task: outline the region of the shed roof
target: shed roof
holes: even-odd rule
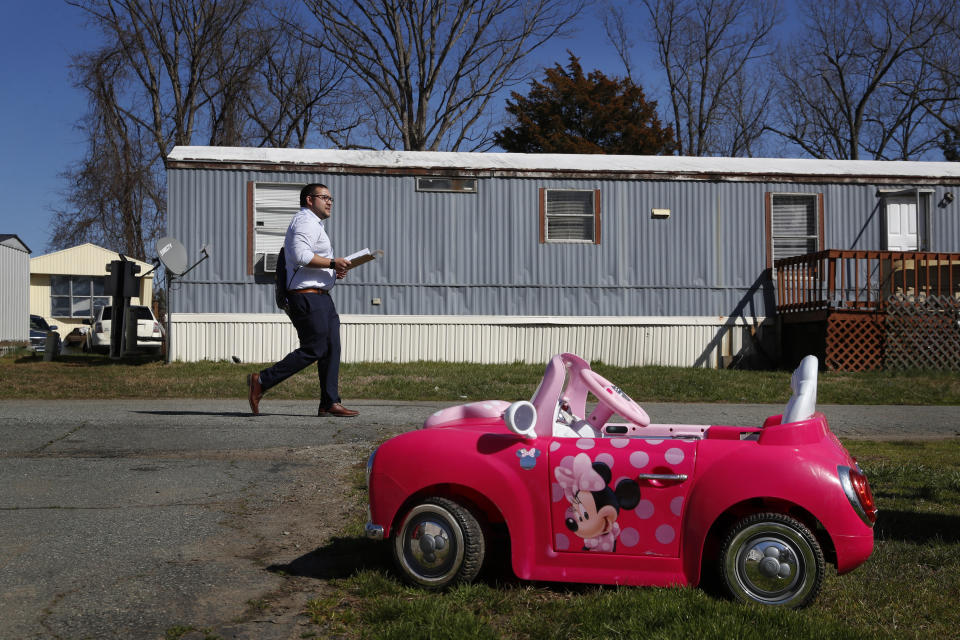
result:
[[[85,243],[74,247],[31,258],[30,263],[30,270],[32,274],[54,274],[87,275],[98,276],[107,274],[106,264],[120,258],[118,253],[90,243]],[[127,259],[141,266],[140,277],[152,268],[151,264],[127,257]]]
[[[0,234],[0,245],[6,246],[23,251],[27,253],[31,253],[31,251],[27,245],[15,234]]]
[[[190,146],[176,146],[169,154],[167,162],[169,168],[214,167],[303,171],[423,174],[461,172],[479,175],[567,175],[585,177],[666,179],[778,181],[801,180],[872,182],[880,181],[960,184],[960,162],[942,162],[752,158],[546,154],[295,149]]]

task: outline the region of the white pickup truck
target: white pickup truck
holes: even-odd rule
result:
[[[148,306],[131,305],[130,309],[137,322],[137,349],[158,352],[162,349],[163,337],[162,327]],[[112,311],[112,306],[104,306],[99,309],[86,338],[84,345],[84,351],[94,351],[109,352],[110,342]]]

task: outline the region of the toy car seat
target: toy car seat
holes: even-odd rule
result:
[[[788,403],[781,419],[781,424],[809,419],[813,416],[816,410],[818,361],[814,355],[807,355],[801,362],[791,377],[791,387],[793,394]]]

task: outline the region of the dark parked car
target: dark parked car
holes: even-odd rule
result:
[[[43,353],[45,350],[46,340],[48,333],[57,329],[57,325],[49,325],[42,316],[30,314],[30,348],[37,353]]]

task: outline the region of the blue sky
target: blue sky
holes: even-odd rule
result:
[[[31,0],[6,3],[0,26],[0,121],[0,234],[16,234],[31,249],[33,257],[46,253],[53,213],[68,186],[59,175],[80,159],[85,149],[82,135],[74,126],[86,111],[85,97],[71,85],[69,67],[73,54],[94,48],[99,43],[99,33],[86,26],[84,13],[60,0]],[[604,44],[593,15],[583,15],[578,21],[583,30],[573,41],[558,42],[537,55],[540,64],[565,63],[567,47],[579,56],[586,72],[597,68],[609,75],[622,75],[623,69],[611,47]],[[660,98],[647,87],[648,78],[641,76],[639,80],[651,98]]]
[[[66,187],[58,174],[81,157],[84,149],[82,135],[73,126],[86,110],[83,96],[71,86],[68,67],[72,54],[96,44],[95,34],[85,27],[80,11],[58,0],[33,0],[29,2],[7,2],[0,23],[0,85],[3,89],[0,105],[0,232],[17,234],[28,246],[34,257],[45,253],[52,213]]]

